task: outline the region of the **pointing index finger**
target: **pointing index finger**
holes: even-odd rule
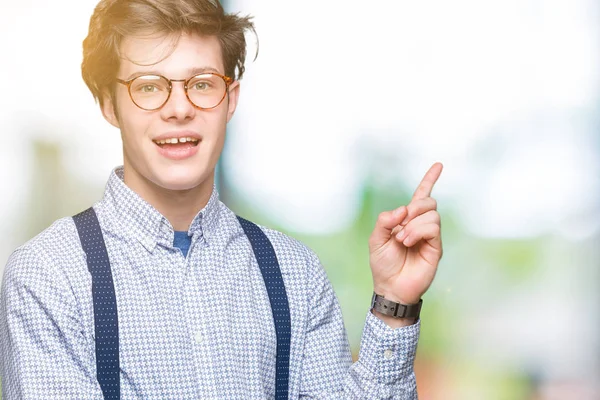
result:
[[[430,197],[433,187],[436,182],[441,174],[443,167],[441,163],[437,162],[431,167],[425,175],[423,179],[415,191],[412,200],[425,198]]]

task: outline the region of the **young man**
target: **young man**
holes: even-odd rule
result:
[[[377,298],[367,314],[358,361],[353,364],[338,302],[318,257],[303,244],[279,232],[241,220],[218,199],[213,173],[224,144],[226,125],[236,111],[245,56],[244,32],[254,29],[249,18],[226,14],[215,0],[102,0],[95,10],[84,46],[83,77],[100,105],[104,118],[122,132],[124,164],[110,174],[104,198],[83,214],[60,220],[11,254],[5,271],[0,302],[0,370],[4,399],[300,399],[417,399],[413,365],[419,332],[420,299],[433,280],[441,256],[440,219],[430,192],[442,169],[436,163],[425,176],[409,205],[381,213],[369,241],[371,269]]]

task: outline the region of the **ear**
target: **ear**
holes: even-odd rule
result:
[[[101,105],[101,110],[104,117],[109,123],[117,128],[120,128],[119,121],[115,109],[116,104],[113,101],[112,97],[106,92],[103,96],[103,101]]]
[[[240,83],[237,79],[229,86],[228,97],[228,105],[227,122],[229,122],[233,116],[237,106],[239,95],[240,87]]]

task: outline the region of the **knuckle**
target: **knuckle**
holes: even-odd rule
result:
[[[435,221],[434,211],[430,210],[423,214],[421,219],[426,223],[431,223]]]

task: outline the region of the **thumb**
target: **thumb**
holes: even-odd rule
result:
[[[379,214],[373,231],[369,240],[369,245],[371,252],[379,248],[388,242],[395,227],[401,223],[407,215],[407,210],[406,206],[402,206],[392,211],[385,211]]]

